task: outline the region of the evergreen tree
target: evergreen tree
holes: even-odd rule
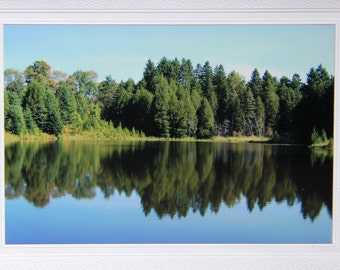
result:
[[[112,104],[114,101],[117,89],[117,83],[113,80],[111,76],[107,76],[104,81],[101,82],[98,87],[98,92],[96,96],[96,101],[100,103],[101,111],[101,118],[107,121],[113,121],[112,113],[111,110]]]
[[[133,121],[132,117],[131,116],[132,111],[130,110],[129,109],[130,105],[132,102],[133,92],[133,88],[129,87],[129,83],[126,83],[123,82],[119,83],[114,96],[113,101],[110,107],[112,120],[115,125],[118,125],[119,123],[123,124],[124,127],[129,126],[130,126]]]
[[[133,126],[138,130],[142,130],[148,135],[152,134],[153,118],[151,108],[152,110],[153,95],[152,93],[144,88],[138,89],[133,98],[133,104],[134,112],[135,118],[134,116],[135,121]]]
[[[261,98],[258,96],[255,101],[255,135],[260,136],[264,136],[265,134],[265,108]]]
[[[46,121],[47,114],[46,103],[46,84],[37,80],[32,80],[28,85],[27,89],[26,94],[23,101],[23,105],[25,109],[30,109],[34,120],[40,130],[44,130]]]
[[[47,97],[46,102],[47,114],[45,122],[45,127],[44,125],[43,131],[47,133],[56,135],[58,137],[61,135],[63,128],[62,120],[60,114],[59,108],[56,101],[55,96],[52,92],[48,91],[47,93]]]
[[[157,75],[155,78],[155,84],[156,90],[154,96],[152,108],[153,113],[154,117],[154,122],[155,126],[154,135],[162,137],[166,137],[166,138],[170,136],[170,127],[169,108],[170,96],[169,91],[169,87],[168,83],[166,79],[163,75]]]
[[[227,114],[226,110],[227,106],[226,102],[228,97],[227,80],[226,75],[224,69],[222,65],[220,65],[215,68],[213,82],[215,87],[217,99],[218,101],[218,106],[216,116],[216,120],[218,124],[219,124],[223,123],[226,119],[226,114]]]
[[[201,139],[210,138],[214,136],[215,134],[215,124],[213,111],[208,100],[205,96],[202,101],[201,105],[197,112],[198,118],[197,134],[197,138]]]
[[[280,85],[278,86],[279,106],[279,113],[277,129],[280,134],[287,136],[293,128],[292,123],[293,125],[293,112],[296,106],[299,101],[299,89],[296,90],[298,77],[294,76],[293,77],[294,82],[289,80],[287,77],[282,77],[280,81]]]
[[[244,134],[247,136],[254,135],[255,133],[255,125],[256,115],[255,113],[256,109],[256,105],[254,97],[250,89],[248,87],[245,94],[244,110],[243,108],[244,114]]]
[[[229,134],[227,135],[232,135],[233,132],[239,133],[243,133],[244,123],[244,114],[245,100],[242,100],[241,97],[245,96],[246,86],[244,81],[239,74],[234,71],[228,75],[227,80],[227,87],[228,91],[224,101],[226,105],[225,112],[226,118],[224,119],[229,121]]]
[[[252,92],[255,99],[257,99],[257,97],[262,95],[262,80],[260,76],[259,72],[256,68],[252,73],[250,81],[248,82],[248,86],[249,86]]]
[[[38,128],[33,118],[32,113],[30,109],[31,108],[26,108],[24,112],[24,117],[25,121],[26,131],[31,134],[37,134],[39,129]]]
[[[202,68],[199,78],[201,85],[203,96],[207,98],[213,111],[215,116],[217,110],[218,104],[217,98],[213,82],[214,77],[213,76],[213,72],[209,62],[207,60]]]
[[[144,68],[143,79],[144,79],[146,84],[145,87],[147,90],[153,93],[155,92],[155,88],[153,82],[153,78],[155,77],[156,73],[156,69],[154,64],[152,60],[150,59],[148,59],[145,69]]]
[[[21,105],[12,105],[7,113],[7,123],[5,126],[6,130],[12,133],[17,135],[21,135],[24,132],[25,128],[25,123]]]
[[[320,134],[324,128],[326,133],[329,137],[333,136],[333,120],[334,98],[334,80],[320,64],[317,69],[311,68],[310,72],[307,75],[306,84],[301,87],[302,95],[301,102],[296,107],[294,111],[294,123],[296,136],[301,142],[310,143],[310,139],[314,129]]]
[[[193,67],[191,61],[183,58],[181,62],[180,71],[180,81],[185,89],[189,91],[190,91],[194,80],[194,72]]]
[[[262,82],[263,82],[262,98],[264,105],[265,109],[266,121],[265,125],[266,123],[265,129],[266,127],[266,133],[271,136],[276,129],[276,127],[279,110],[279,98],[276,92],[277,83],[275,78],[271,76],[271,75],[267,70],[264,74]]]
[[[76,100],[74,94],[67,86],[65,82],[60,82],[58,87],[56,90],[56,97],[58,101],[59,105],[60,113],[61,118],[64,125],[68,125],[73,123],[76,119],[77,118],[76,114],[77,108]]]

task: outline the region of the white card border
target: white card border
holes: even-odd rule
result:
[[[0,96],[1,117],[0,122],[1,128],[0,152],[1,206],[0,265],[2,269],[38,269],[42,268],[53,269],[110,269],[114,266],[119,269],[267,269],[340,269],[339,228],[339,166],[338,138],[339,130],[339,86],[336,82],[335,101],[334,175],[333,198],[333,243],[322,245],[21,245],[5,245],[4,236],[4,172],[3,111],[3,95]],[[195,1],[135,1],[131,0],[119,1],[97,1],[95,5],[88,0],[80,2],[75,0],[49,1],[12,1],[0,1],[0,36],[3,41],[3,25],[8,24],[112,24],[135,25],[166,25],[263,24],[335,24],[336,49],[335,56],[335,78],[339,77],[340,2],[336,1],[261,1]],[[0,41],[0,88],[3,89],[3,42]]]

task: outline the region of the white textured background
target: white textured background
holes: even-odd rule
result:
[[[38,246],[9,246],[4,244],[4,186],[3,95],[0,95],[0,173],[0,270],[23,269],[27,270],[46,269],[57,270],[70,269],[74,270],[95,269],[257,269],[265,270],[311,269],[340,269],[339,222],[340,169],[339,148],[339,110],[340,99],[338,93],[340,85],[336,84],[336,94],[335,133],[333,220],[333,244],[325,245],[110,245]],[[336,52],[335,79],[339,77],[340,0],[285,0],[278,1],[258,0],[254,1],[236,0],[181,0],[154,0],[150,1],[134,0],[87,0],[83,1],[77,0],[0,0],[0,89],[3,90],[3,24],[195,24],[336,24]]]

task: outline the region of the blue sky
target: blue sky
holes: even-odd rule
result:
[[[106,75],[111,75],[117,82],[131,78],[136,81],[141,80],[146,63],[149,58],[157,64],[163,56],[172,59],[176,57],[190,59],[194,66],[199,63],[203,65],[208,60],[213,68],[219,64],[223,65],[227,74],[234,70],[238,72],[248,80],[252,72],[256,67],[262,75],[266,69],[273,75],[279,78],[284,75],[290,77],[295,73],[299,74],[304,82],[309,69],[322,64],[330,74],[334,75],[334,54],[335,28],[331,25],[311,25],[227,26],[146,26],[60,25],[4,25],[4,69],[13,68],[22,71],[36,60],[43,60],[51,65],[52,70],[60,70],[70,75],[77,70],[95,70],[99,76],[99,81],[104,79]]]

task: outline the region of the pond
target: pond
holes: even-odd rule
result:
[[[255,143],[166,142],[87,142],[62,141],[58,142],[20,142],[5,145],[5,244],[169,244],[174,243],[201,244],[284,243],[332,243],[332,186],[333,157],[330,151],[299,146],[284,146]]]

